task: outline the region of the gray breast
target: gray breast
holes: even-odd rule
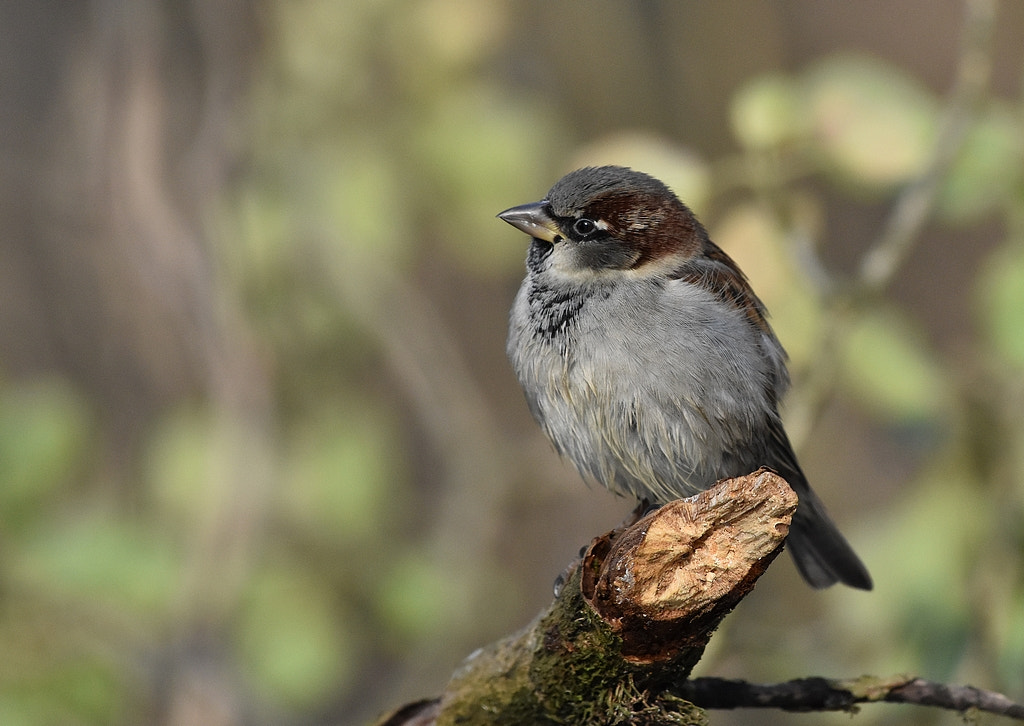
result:
[[[746,460],[758,459],[755,434],[765,407],[769,363],[759,351],[756,331],[723,307],[723,303],[695,287],[664,280],[625,285],[611,279],[586,291],[533,284],[528,278],[516,299],[509,341],[509,355],[535,415],[559,451],[572,460],[583,473],[611,489],[659,501],[692,494],[726,475],[745,473]]]

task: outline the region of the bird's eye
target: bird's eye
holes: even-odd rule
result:
[[[582,237],[585,237],[593,233],[597,228],[597,224],[592,220],[588,218],[580,218],[573,224],[573,230]]]

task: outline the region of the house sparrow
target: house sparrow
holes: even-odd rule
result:
[[[786,355],[766,319],[766,310],[733,260],[710,240],[705,229],[669,188],[655,178],[622,166],[580,168],[559,180],[543,200],[505,210],[497,216],[532,237],[526,262],[527,272],[511,311],[507,351],[533,414],[560,453],[572,460],[578,469],[610,489],[656,505],[692,495],[722,479],[747,474],[765,465],[774,470],[798,493],[799,503],[788,538],[789,548],[805,581],[819,589],[839,582],[866,590],[873,586],[868,571],[835,526],[801,470],[780,419],[777,404],[789,385]]]

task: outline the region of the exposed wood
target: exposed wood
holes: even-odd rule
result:
[[[758,577],[781,551],[797,501],[795,493],[774,473],[765,470],[722,482],[697,496],[671,503],[623,527],[596,538],[570,571],[554,602],[523,630],[476,652],[461,665],[440,697],[407,705],[377,721],[377,726],[428,726],[490,724],[637,724],[647,726],[709,723],[702,708],[776,708],[801,711],[856,710],[857,704],[880,701],[920,704],[964,712],[978,709],[1024,721],[1024,707],[997,693],[966,686],[951,686],[904,675],[887,678],[865,677],[849,680],[806,678],[768,686],[715,678],[687,679],[717,625],[753,587]]]
[[[514,724],[577,723],[706,724],[704,712],[666,689],[671,684],[685,680],[721,619],[748,593],[773,558],[781,551],[797,501],[795,493],[774,473],[763,471],[723,482],[695,497],[670,503],[629,526],[595,539],[551,606],[523,630],[471,655],[454,675],[440,699],[411,705],[377,723],[384,724]]]

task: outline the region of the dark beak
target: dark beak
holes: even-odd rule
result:
[[[560,241],[562,236],[556,221],[548,212],[548,203],[545,199],[539,202],[521,205],[505,210],[496,216],[534,238],[553,243]]]

